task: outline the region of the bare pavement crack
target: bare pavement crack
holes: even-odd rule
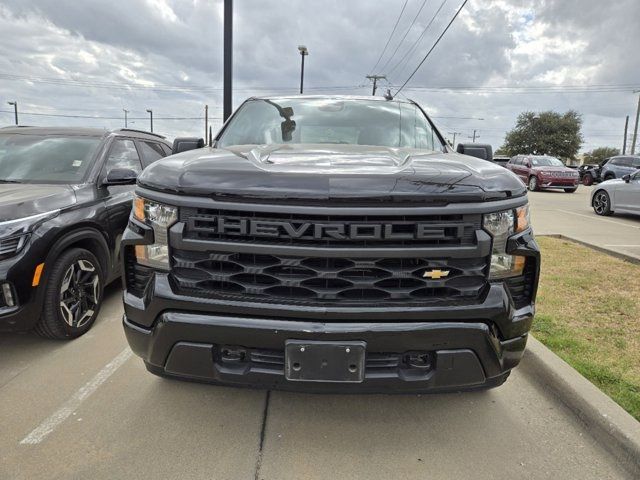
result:
[[[265,398],[264,408],[263,411],[261,428],[259,438],[259,446],[255,465],[254,480],[260,480],[260,472],[262,463],[263,455],[263,450],[265,438],[267,421],[268,416],[268,412],[270,400],[270,395],[271,391],[267,390]]]

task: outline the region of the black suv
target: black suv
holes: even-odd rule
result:
[[[132,191],[137,175],[148,165],[171,152],[171,145],[158,135],[126,129],[110,132],[98,129],[66,128],[11,127],[0,130],[0,330],[25,331],[33,329],[41,335],[53,338],[72,338],[82,335],[91,327],[99,311],[105,284],[119,277],[120,264],[118,260],[120,240],[131,210]]]
[[[539,251],[529,224],[527,188],[511,171],[490,162],[453,152],[422,109],[413,102],[367,97],[293,97],[251,98],[238,109],[217,136],[215,147],[188,151],[154,163],[139,176],[131,219],[123,238],[125,330],[130,346],[152,373],[207,382],[312,391],[369,392],[422,392],[495,387],[503,382],[522,357],[533,317],[539,268]]]

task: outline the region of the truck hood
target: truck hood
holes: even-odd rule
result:
[[[156,162],[146,169],[138,179],[139,185],[153,190],[239,201],[263,199],[273,202],[389,203],[394,202],[439,203],[489,201],[525,195],[526,190],[522,182],[511,172],[490,162],[453,153],[430,152],[423,150],[352,145],[326,145],[296,144],[290,145],[246,146],[223,149],[207,148],[185,152]]]
[[[0,221],[12,220],[22,218],[68,207],[76,203],[76,196],[72,188],[66,185],[57,185],[0,183]]]

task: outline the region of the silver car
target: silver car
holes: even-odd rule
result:
[[[603,182],[593,189],[591,196],[591,204],[596,214],[604,216],[610,215],[615,212],[624,213],[640,214],[640,169],[634,173],[626,175],[621,179],[616,179]]]

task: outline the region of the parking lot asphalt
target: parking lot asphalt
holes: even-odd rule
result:
[[[600,247],[640,259],[640,216],[616,214],[608,217],[597,216],[590,205],[590,193],[598,185],[590,187],[580,186],[574,194],[568,194],[561,191],[545,191],[529,193],[531,208],[532,223],[536,234],[560,234]]]
[[[550,479],[608,479],[627,478],[606,451],[594,439],[581,421],[524,370],[516,370],[504,386],[487,392],[442,395],[368,396],[310,395],[218,387],[160,379],[146,372],[141,361],[129,352],[122,330],[120,290],[117,284],[108,288],[104,307],[93,330],[73,342],[54,342],[31,335],[0,334],[0,479],[124,479],[169,478],[192,479],[380,479],[399,478]],[[615,224],[604,223],[588,210],[585,186],[574,195],[540,192],[531,195],[533,222],[537,233],[570,233],[566,228],[580,229],[575,213],[592,216],[611,244],[638,243],[638,220],[614,217]]]

